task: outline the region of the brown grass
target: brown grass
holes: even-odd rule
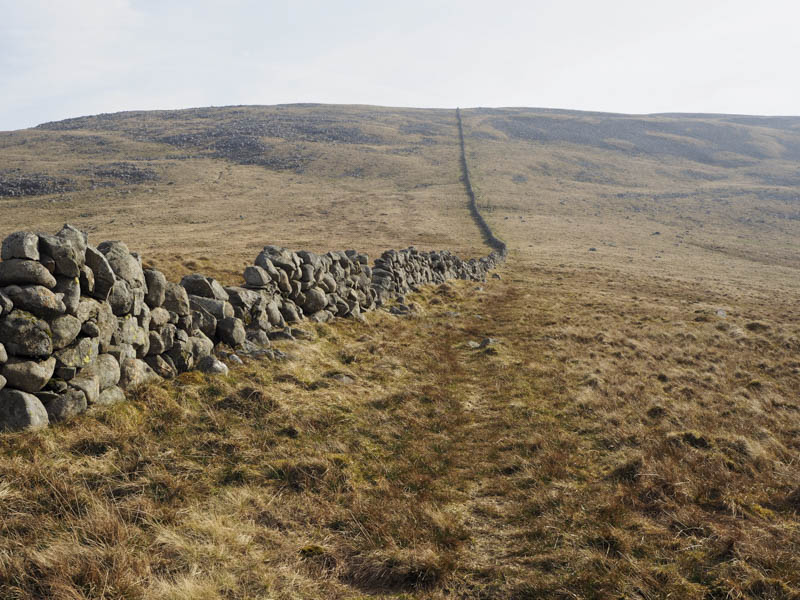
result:
[[[250,362],[223,379],[188,373],[171,384],[144,388],[127,404],[97,411],[46,431],[3,436],[0,446],[0,597],[17,598],[617,598],[800,598],[800,427],[800,330],[795,219],[778,219],[754,196],[718,210],[709,201],[720,193],[671,201],[641,201],[645,216],[615,196],[631,185],[656,196],[675,186],[691,187],[686,168],[725,176],[727,189],[753,189],[746,168],[703,167],[680,159],[615,156],[588,146],[489,139],[500,134],[476,112],[464,111],[471,170],[490,219],[513,250],[499,279],[482,284],[457,282],[411,296],[421,309],[408,319],[371,313],[366,324],[345,321],[313,326],[314,339],[279,346],[295,357],[287,363]],[[173,258],[154,227],[107,229],[99,218],[97,236],[141,240],[140,250],[178,272],[187,264],[225,275],[254,254],[248,244],[277,241],[295,247],[397,246],[386,232],[412,242],[429,234],[435,245],[484,254],[462,202],[453,123],[453,145],[432,145],[411,163],[387,161],[387,178],[372,173],[353,183],[353,195],[375,192],[350,222],[392,204],[385,229],[360,240],[331,216],[310,212],[352,189],[311,169],[285,190],[289,176],[232,165],[231,182],[253,175],[285,203],[308,197],[308,234],[285,228],[291,206],[271,205],[254,230],[234,228],[233,262],[222,261],[222,238],[178,224],[174,233],[187,247]],[[402,210],[387,188],[418,176],[425,163],[455,191],[415,190]],[[594,160],[596,175],[612,174],[624,184],[590,183],[574,167],[577,160]],[[19,219],[37,219],[50,230],[62,215],[42,213],[36,199]],[[187,174],[185,191],[195,189],[199,208],[213,201]],[[142,226],[152,205],[124,205]],[[488,348],[471,349],[466,342],[497,338]],[[245,183],[230,202],[250,203]],[[177,203],[172,214],[190,220],[191,212]],[[762,223],[746,215],[764,206]],[[528,165],[526,183],[511,179]],[[761,167],[779,171],[781,166],[765,158]],[[687,234],[684,219],[699,222]]]

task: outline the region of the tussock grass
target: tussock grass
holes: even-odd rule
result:
[[[562,281],[535,267],[515,278],[512,262],[499,280],[482,286],[459,281],[412,295],[422,311],[414,318],[370,314],[368,324],[345,322],[315,326],[313,339],[284,345],[294,358],[284,363],[251,362],[220,379],[189,372],[170,384],[142,388],[129,403],[101,410],[42,432],[10,435],[0,439],[3,515],[0,548],[0,587],[3,597],[103,598],[478,597],[714,597],[790,598],[798,594],[798,513],[797,373],[790,368],[794,352],[774,338],[796,333],[779,316],[787,307],[732,304],[737,312],[776,324],[757,339],[722,336],[713,318],[698,322],[680,299],[694,295],[692,284],[674,285],[669,302],[650,303],[664,293],[661,285],[640,284],[636,301],[612,293],[604,273],[566,269]],[[492,354],[465,344],[488,336],[498,339]],[[744,329],[745,318],[726,318]],[[762,387],[748,386],[756,375]]]

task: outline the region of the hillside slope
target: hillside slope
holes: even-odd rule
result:
[[[697,598],[800,598],[800,426],[800,248],[800,118],[689,115],[630,116],[520,108],[462,110],[467,159],[480,208],[511,250],[499,280],[454,283],[408,296],[416,311],[406,318],[379,311],[362,323],[307,324],[308,339],[277,344],[294,358],[281,364],[253,360],[220,380],[190,372],[171,382],[142,389],[132,401],[37,433],[0,437],[0,595],[12,598]],[[90,229],[94,240],[121,238],[175,278],[191,270],[231,279],[267,242],[317,250],[353,247],[371,252],[411,244],[482,256],[487,250],[470,214],[461,179],[455,111],[300,105],[116,114],[82,118],[0,135],[0,236],[18,229],[53,230],[66,220]]]

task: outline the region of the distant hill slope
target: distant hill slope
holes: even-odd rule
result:
[[[481,241],[465,210],[458,163],[455,111],[305,104],[127,112],[74,118],[19,131],[0,133],[0,209],[4,214],[0,235],[22,227],[52,229],[69,220],[101,236],[138,240],[144,250],[175,270],[224,254],[246,261],[258,245],[269,242],[316,248],[358,246],[370,251],[407,244],[450,248],[469,255],[482,252]],[[502,230],[523,251],[530,246],[539,256],[584,257],[588,247],[603,246],[604,258],[623,262],[672,254],[711,254],[795,268],[800,207],[800,117],[668,114],[640,116],[529,108],[485,109],[463,110],[468,152],[480,197]]]

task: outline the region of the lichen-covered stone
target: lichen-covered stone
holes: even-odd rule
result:
[[[35,361],[12,358],[0,367],[0,373],[6,380],[9,386],[22,391],[30,393],[35,393],[43,389],[48,382],[52,378],[56,364],[56,359],[52,357],[43,361]]]
[[[4,344],[6,351],[13,356],[37,358],[48,358],[53,352],[52,333],[47,322],[39,319],[32,314],[19,310],[13,310],[9,315],[0,320],[0,343]]]
[[[20,259],[14,259],[0,261],[0,286],[19,285],[40,285],[52,290],[56,285],[56,281],[52,274],[40,263],[34,260]]]
[[[10,431],[33,430],[45,427],[49,424],[48,413],[38,398],[32,394],[6,387],[0,390],[0,431]]]

